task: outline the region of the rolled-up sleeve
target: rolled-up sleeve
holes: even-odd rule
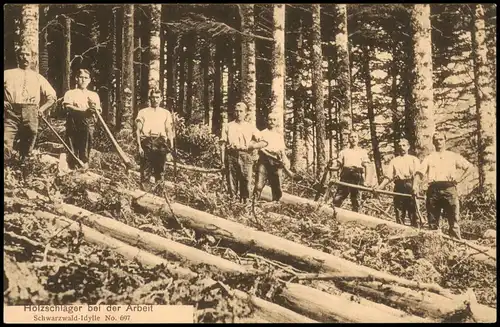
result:
[[[63,105],[73,105],[74,101],[73,94],[72,90],[70,90],[66,92],[63,99]]]
[[[462,156],[460,154],[456,154],[456,166],[458,169],[462,169],[465,170],[471,167],[472,165],[471,163]]]
[[[40,91],[43,96],[48,100],[51,99],[55,101],[57,100],[57,97],[56,92],[52,86],[50,84],[44,77],[40,75],[39,77],[40,85]]]

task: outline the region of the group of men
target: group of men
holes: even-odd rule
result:
[[[412,226],[418,226],[416,197],[420,190],[422,180],[426,179],[428,186],[426,192],[426,204],[427,218],[430,229],[435,230],[439,229],[439,221],[442,215],[448,222],[450,235],[459,239],[461,238],[459,223],[459,197],[457,189],[457,185],[468,177],[472,170],[472,165],[459,154],[446,150],[446,134],[437,131],[433,136],[434,151],[424,158],[422,162],[416,157],[408,153],[410,146],[408,140],[404,139],[399,141],[399,155],[391,160],[380,184],[372,189],[375,195],[390,182],[394,182],[394,192],[412,196],[394,195],[394,207],[397,222],[403,224],[406,215],[408,215]],[[370,163],[367,152],[358,146],[358,135],[350,132],[349,139],[349,148],[342,150],[339,155],[335,169],[341,169],[340,181],[356,185],[363,185],[366,178],[367,167]],[[342,185],[338,188],[332,204],[338,208],[350,193],[353,211],[359,212],[359,190],[353,187]]]
[[[44,77],[32,69],[33,53],[30,48],[22,46],[17,51],[18,68],[6,70],[4,74],[4,151],[11,156],[18,153],[21,163],[25,163],[30,157],[34,149],[38,130],[39,120],[49,108],[53,106],[57,100],[56,91]],[[88,89],[89,84],[92,80],[90,72],[86,69],[78,69],[75,76],[76,88],[67,91],[64,95],[62,105],[65,110],[66,120],[65,142],[72,154],[66,158],[69,169],[76,169],[78,160],[83,164],[84,168],[88,167],[93,141],[93,136],[98,115],[102,112],[100,99],[97,93]],[[150,93],[150,100],[151,106],[140,110],[137,117],[137,137],[139,153],[141,157],[141,176],[145,179],[147,170],[152,172],[152,179],[160,180],[163,171],[167,154],[173,145],[173,128],[172,117],[169,111],[160,107],[161,92],[153,89]]]
[[[271,188],[273,201],[278,202],[282,196],[281,185],[283,170],[288,170],[290,164],[285,152],[286,148],[283,135],[278,129],[280,120],[276,113],[271,112],[268,117],[268,128],[261,131],[246,121],[248,106],[240,101],[235,107],[235,119],[224,127],[221,138],[222,162],[225,168],[230,197],[239,197],[241,202],[246,202],[252,196],[253,200],[259,199],[267,180]],[[428,222],[431,229],[438,229],[441,213],[447,218],[451,235],[460,239],[459,216],[459,203],[457,186],[470,172],[472,165],[460,155],[446,150],[446,137],[442,132],[433,135],[435,150],[422,161],[408,153],[409,143],[404,139],[399,142],[399,155],[390,161],[382,183],[373,189],[374,195],[389,183],[394,182],[394,192],[417,195],[422,179],[426,178],[428,185],[426,196],[426,205]],[[56,92],[45,78],[31,69],[32,53],[30,49],[22,47],[17,51],[19,68],[4,71],[4,151],[19,153],[22,161],[29,156],[35,145],[39,117],[56,102]],[[160,106],[161,90],[154,89],[149,92],[150,106],[139,111],[136,120],[136,138],[141,161],[141,181],[147,180],[147,172],[151,172],[150,180],[158,181],[162,179],[167,153],[173,153],[175,127],[172,114]],[[100,99],[97,93],[87,89],[92,77],[87,69],[78,69],[76,76],[76,88],[65,93],[63,103],[67,113],[66,128],[66,140],[71,151],[88,167],[96,117],[101,111]],[[367,151],[359,147],[357,134],[353,131],[349,135],[349,147],[341,151],[332,170],[340,170],[340,181],[351,184],[363,185],[366,178],[367,167],[370,163]],[[394,196],[394,204],[397,222],[403,223],[407,213],[413,226],[417,226],[416,202],[413,197]],[[348,186],[338,186],[333,202],[333,207],[339,207],[350,194],[353,211],[360,211],[359,190]],[[77,163],[70,155],[67,164],[73,169]],[[251,187],[254,170],[255,176],[253,193]],[[465,170],[464,174],[458,178],[458,170]]]
[[[279,130],[279,118],[277,113],[271,112],[268,116],[268,128],[260,131],[252,124],[247,121],[248,107],[244,102],[238,102],[235,107],[235,119],[227,124],[222,131],[221,143],[222,149],[222,163],[225,169],[229,193],[231,197],[239,197],[240,201],[246,203],[251,194],[254,200],[258,200],[267,181],[270,186],[272,194],[272,201],[278,202],[282,196],[281,184],[283,168],[288,168],[290,164],[285,152],[286,148],[283,135]],[[256,173],[253,193],[250,187],[254,169]]]

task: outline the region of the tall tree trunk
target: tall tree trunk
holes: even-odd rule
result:
[[[121,89],[122,93],[121,95],[122,99],[120,129],[126,131],[132,131],[133,123],[133,99],[132,97],[134,93],[134,20],[134,4],[128,4],[124,6],[123,23],[123,52],[122,63],[122,84]]]
[[[281,4],[273,4],[273,32],[274,46],[272,60],[272,70],[273,74],[272,87],[272,111],[277,113],[279,118],[279,130],[282,134],[284,131],[284,116],[285,94],[285,17],[285,5]]]
[[[62,70],[63,76],[63,94],[70,90],[71,84],[71,20],[68,16],[64,16],[64,51],[63,72]]]
[[[228,69],[228,103],[227,107],[228,115],[229,119],[233,119],[235,106],[238,100],[236,90],[237,71],[236,62],[237,49],[237,44],[233,40],[229,40],[229,48],[233,51],[228,51],[227,61]]]
[[[167,92],[167,106],[173,113],[177,106],[176,99],[177,90],[176,89],[176,69],[177,71],[175,56],[175,45],[177,41],[176,35],[172,32],[168,30],[167,35],[167,80],[167,84],[166,88]]]
[[[29,4],[27,5],[22,5],[21,12],[21,22],[20,41],[20,45],[28,47],[32,52],[33,57],[31,67],[34,70],[38,72],[39,52],[39,4]]]
[[[303,44],[303,26],[302,19],[298,17],[297,43],[293,57],[293,63],[292,67],[293,71],[293,87],[294,91],[293,96],[293,123],[292,154],[290,162],[292,171],[297,172],[304,172],[307,168],[307,160],[308,154],[306,146],[306,133],[304,123],[304,117],[305,113],[304,106],[304,102],[305,92],[302,77],[302,70],[304,69]]]
[[[211,45],[208,39],[205,39],[205,45],[203,49],[202,63],[203,65],[203,74],[204,80],[203,85],[204,91],[203,95],[204,113],[204,123],[211,128],[212,123],[211,123],[213,104],[213,70],[214,72],[212,53],[211,49]]]
[[[161,28],[161,21],[166,19],[166,11],[163,5],[161,5],[160,16],[160,41],[159,46],[160,44],[159,53],[159,88],[162,93],[162,105],[166,106],[167,109],[171,109],[168,106],[168,96],[167,74],[166,76],[167,65],[166,54],[168,45],[168,41],[167,32],[165,28]]]
[[[162,46],[160,37],[161,27],[161,16],[162,4],[149,4],[150,18],[150,26],[149,59],[149,73],[148,82],[149,90],[154,89],[160,89],[160,49]]]
[[[177,106],[177,111],[181,116],[185,116],[185,101],[184,103],[185,97],[185,88],[186,66],[185,64],[186,60],[186,54],[185,47],[187,36],[183,35],[179,37],[179,50],[177,58],[178,58],[179,62],[178,74],[179,84],[178,88],[179,90]]]
[[[49,5],[40,5],[40,28],[41,26],[39,42],[40,43],[39,56],[39,73],[47,79],[48,77],[49,64],[48,43],[48,25],[49,21],[48,16]]]
[[[99,52],[100,34],[99,23],[97,17],[96,12],[89,14],[90,31],[91,47],[94,49],[90,52],[89,56],[91,59],[91,70],[93,73],[92,83],[94,87],[96,92],[99,92],[99,88],[98,81],[100,80],[100,76],[101,72],[98,60],[99,56]],[[95,8],[93,8],[99,10],[99,7]]]
[[[484,14],[484,10],[482,4],[476,4],[473,17],[472,36],[472,41],[473,49],[472,54],[474,69],[474,88],[477,116],[478,144],[479,187],[481,191],[488,189],[495,191],[496,195],[495,175],[496,153],[496,130],[495,107],[491,82],[495,78],[490,72],[487,55]],[[487,176],[488,172],[493,172],[493,176]]]
[[[112,55],[111,68],[112,74],[111,76],[114,81],[111,97],[112,96],[110,109],[108,115],[108,122],[117,130],[119,126],[119,109],[121,105],[120,94],[121,96],[121,68],[120,66],[122,53],[121,52],[122,27],[123,17],[122,12],[124,8],[118,7],[113,10],[112,25],[112,47]]]
[[[320,4],[313,4],[311,8],[312,12],[312,27],[311,31],[312,45],[312,82],[313,104],[315,114],[316,126],[316,148],[317,158],[316,162],[317,166],[316,173],[316,177],[320,179],[326,164],[325,141],[326,140],[325,117],[324,105],[323,86],[323,70],[322,66],[323,60],[321,38],[321,33]]]
[[[187,73],[186,90],[186,105],[185,112],[186,124],[189,124],[192,117],[193,103],[194,91],[195,83],[193,71],[194,67],[195,53],[195,49],[197,45],[197,37],[198,36],[194,35],[190,37],[189,36],[189,40],[186,44]]]
[[[432,137],[435,130],[433,96],[433,76],[432,53],[430,14],[430,4],[415,4],[411,12],[411,22],[413,29],[413,36],[414,76],[412,93],[414,101],[413,105],[415,136],[415,145],[416,155],[421,159],[433,150]]]
[[[248,120],[256,127],[256,52],[254,39],[251,35],[255,34],[254,19],[254,4],[238,4],[242,21],[242,52],[242,87],[241,85],[242,93],[241,99],[248,105]]]
[[[99,85],[98,92],[103,112],[103,117],[108,118],[110,109],[110,89],[112,86],[112,67],[109,66],[112,62],[113,40],[114,35],[113,26],[113,17],[110,22],[110,16],[114,17],[111,9],[106,8],[106,10],[98,10],[97,15],[99,30],[99,42],[107,44],[104,46],[99,48],[98,53],[98,61],[97,63],[99,67]]]
[[[339,126],[340,138],[340,142],[344,145],[344,130],[353,128],[352,124],[351,91],[350,61],[349,56],[348,26],[347,25],[347,4],[335,4],[336,8],[338,20],[337,27],[337,32],[335,38],[335,42],[337,46],[338,74],[338,85],[340,105],[340,122]]]
[[[402,116],[399,112],[399,108],[398,103],[399,92],[397,80],[398,76],[398,59],[397,46],[396,42],[394,42],[392,54],[392,62],[390,71],[391,77],[391,102],[392,118],[393,140],[394,152],[397,152],[398,143],[401,138],[401,121]]]
[[[380,183],[383,175],[382,165],[381,158],[381,154],[379,148],[379,143],[378,138],[376,133],[375,116],[373,105],[373,100],[370,65],[371,53],[368,45],[363,45],[363,71],[365,83],[366,93],[366,99],[367,113],[369,124],[373,154],[378,182]]]
[[[221,136],[222,128],[222,90],[223,78],[222,74],[223,64],[223,51],[221,42],[219,39],[216,44],[214,66],[215,66],[214,81],[214,101],[212,119],[212,133],[219,137]]]

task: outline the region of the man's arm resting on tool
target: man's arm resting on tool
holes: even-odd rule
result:
[[[55,103],[57,99],[56,98],[56,97],[51,95],[47,97],[47,101],[39,108],[39,114],[42,114]]]

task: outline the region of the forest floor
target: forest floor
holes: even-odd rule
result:
[[[85,185],[72,178],[79,170],[59,177],[57,166],[48,166],[37,160],[29,163],[30,176],[29,181],[24,180],[18,163],[4,157],[5,196],[4,207],[5,266],[4,271],[4,304],[67,304],[71,303],[142,304],[193,304],[197,309],[197,322],[228,322],[249,317],[252,313],[252,305],[241,300],[225,296],[223,290],[215,289],[208,291],[201,281],[208,277],[277,303],[281,281],[272,275],[289,271],[300,272],[302,268],[266,259],[247,249],[222,245],[218,239],[210,235],[201,235],[188,228],[177,228],[165,223],[164,217],[137,211],[129,197],[122,196],[112,190],[116,184],[129,189],[140,189],[137,175],[126,173],[116,154],[94,151],[90,170],[109,179]],[[226,196],[221,174],[205,174],[180,170],[176,173],[167,165],[166,179],[174,183],[174,189],[153,190],[159,195],[199,210],[213,214],[324,252],[332,254],[364,266],[422,283],[435,283],[457,294],[473,289],[479,303],[496,308],[496,270],[466,255],[467,247],[447,240],[439,236],[422,233],[409,237],[403,237],[381,225],[376,228],[368,228],[355,223],[339,223],[335,216],[327,216],[308,206],[260,203],[252,210],[251,205],[236,203]],[[59,229],[52,221],[39,219],[33,214],[37,210],[51,211],[52,203],[29,201],[25,191],[29,187],[37,192],[117,220],[137,228],[196,248],[242,265],[268,271],[268,275],[249,281],[248,277],[224,274],[208,266],[188,267],[198,274],[192,279],[180,278],[163,267],[148,268],[135,261],[128,260],[108,249],[87,243],[77,232]],[[481,245],[496,247],[496,240],[482,238],[483,233],[489,229],[496,230],[495,203],[477,194],[473,194],[462,201],[462,225],[464,236]],[[389,198],[376,200],[365,198],[365,204],[382,207],[386,215],[364,206],[365,213],[387,219],[393,215]],[[301,281],[301,283],[334,294],[343,292],[332,282]],[[310,183],[303,187],[287,182],[285,186],[286,191],[305,197],[311,197]],[[204,166],[203,160],[188,160],[179,150],[182,163]],[[51,150],[42,145],[43,152],[59,157],[60,147]],[[42,132],[39,145],[52,140]]]

